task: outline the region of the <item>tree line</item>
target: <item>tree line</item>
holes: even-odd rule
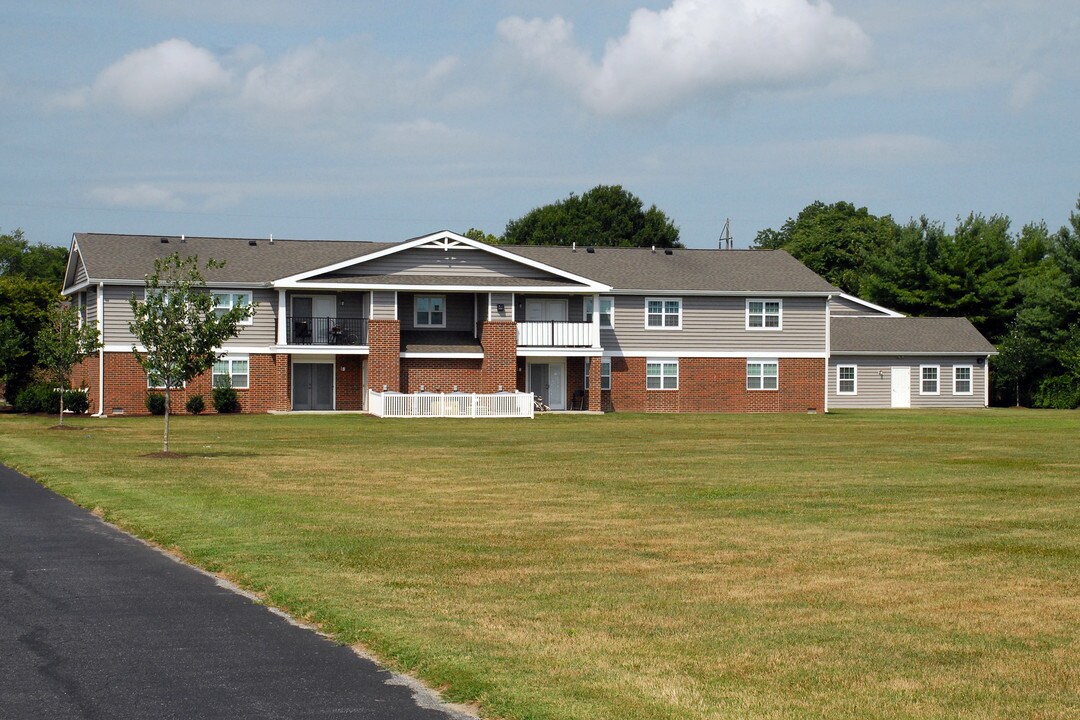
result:
[[[888,216],[877,216],[848,202],[812,203],[777,229],[759,231],[753,244],[758,248],[786,250],[817,273],[850,294],[913,316],[966,316],[998,348],[1000,355],[992,359],[992,393],[995,404],[1032,404],[1038,407],[1074,408],[1080,406],[1080,200],[1065,226],[1052,232],[1044,222],[1028,223],[1015,232],[1008,216],[971,214],[958,220],[952,230],[925,217],[901,225]]]

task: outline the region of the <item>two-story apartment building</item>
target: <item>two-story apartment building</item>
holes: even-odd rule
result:
[[[535,393],[549,408],[642,412],[807,412],[837,407],[985,405],[988,357],[994,350],[965,319],[911,319],[845,295],[783,251],[490,246],[448,231],[396,243],[78,234],[73,237],[64,291],[102,331],[103,347],[74,378],[88,388],[94,413],[140,414],[153,383],[133,360],[130,297],[142,298],[144,280],[157,258],[177,253],[226,263],[204,273],[207,287],[223,310],[238,304],[255,305],[254,317],[223,348],[215,369],[180,392],[208,394],[212,384],[228,377],[247,412],[365,409],[373,393]]]

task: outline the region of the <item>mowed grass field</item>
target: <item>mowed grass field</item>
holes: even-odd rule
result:
[[[846,718],[1075,718],[1080,716],[1080,413],[995,410],[971,412],[839,412],[827,415],[544,416],[532,421],[378,420],[363,416],[218,416],[174,418],[172,446],[183,458],[145,457],[160,449],[161,418],[72,419],[78,431],[49,431],[56,418],[0,416],[0,459],[123,527],[261,594],[265,599],[443,690],[450,700],[475,703],[484,717],[533,719]]]

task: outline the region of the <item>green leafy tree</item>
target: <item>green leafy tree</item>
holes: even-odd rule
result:
[[[1003,385],[1014,389],[1015,406],[1019,407],[1035,370],[1044,360],[1042,348],[1037,339],[1020,323],[1014,322],[1009,331],[997,346],[999,354],[992,359],[995,380]]]
[[[0,384],[6,383],[15,369],[28,352],[25,347],[26,338],[11,318],[5,316],[0,322]]]
[[[7,234],[0,234],[0,275],[9,276],[19,276],[31,279],[38,279],[50,281],[57,285],[58,291],[63,281],[66,266],[68,251],[66,247],[41,244],[31,245],[26,239],[21,228]]]
[[[560,245],[650,247],[681,247],[678,228],[655,204],[645,209],[642,200],[620,186],[599,185],[580,196],[573,193],[565,199],[534,209],[521,218],[509,222],[500,240],[501,244],[520,245]]]
[[[206,290],[197,257],[181,258],[177,252],[167,257],[156,260],[154,272],[145,280],[145,299],[141,301],[133,296],[130,300],[134,318],[129,324],[130,330],[145,350],[132,346],[137,360],[150,377],[157,379],[165,388],[163,452],[169,452],[169,421],[172,389],[179,387],[212,367],[217,357],[216,349],[238,332],[239,323],[251,316],[255,310],[250,306],[240,306],[223,313],[215,312],[215,299]],[[221,267],[222,263],[211,260],[206,264],[207,269]]]
[[[4,375],[6,399],[13,401],[18,392],[31,382],[36,360],[32,341],[45,325],[49,308],[60,299],[56,284],[52,281],[37,279],[29,279],[16,275],[2,275],[0,279],[0,339],[0,374]]]
[[[500,238],[492,234],[471,226],[463,235],[468,238],[489,244],[500,244]]]
[[[40,365],[46,372],[50,380],[60,387],[60,425],[63,427],[64,395],[70,388],[71,375],[75,366],[100,347],[98,332],[95,326],[81,323],[78,309],[59,302],[51,306],[44,326],[35,338],[35,346]]]

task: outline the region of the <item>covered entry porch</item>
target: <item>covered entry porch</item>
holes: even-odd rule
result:
[[[366,355],[353,354],[296,353],[292,355],[290,363],[289,384],[290,409],[295,412],[318,411],[362,411],[367,409],[364,391],[368,367]]]

